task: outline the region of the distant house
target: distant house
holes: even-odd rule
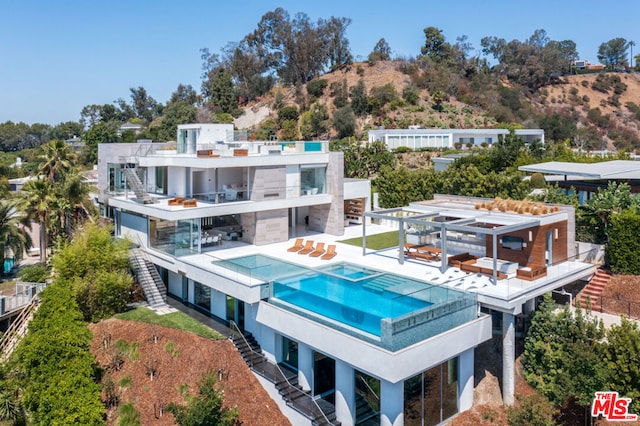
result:
[[[464,146],[470,143],[477,147],[483,144],[491,145],[510,133],[508,129],[424,129],[412,127],[408,129],[388,129],[370,130],[368,134],[368,142],[383,141],[389,150],[394,150],[401,146],[413,149],[430,148],[441,148],[445,149],[453,148],[457,142]],[[544,143],[544,129],[517,129],[514,134],[524,139],[527,144],[537,140]]]
[[[131,131],[136,135],[140,134],[144,129],[144,125],[128,122],[119,127],[118,132],[118,136],[122,136],[123,133],[127,131]]]
[[[575,69],[586,70],[600,70],[604,69],[604,65],[600,64],[592,64],[588,62],[590,61],[584,60],[577,60],[573,62],[573,66]]]

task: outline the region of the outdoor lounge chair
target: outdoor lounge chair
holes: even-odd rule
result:
[[[325,254],[321,256],[321,259],[324,260],[329,260],[331,259],[337,254],[335,250],[336,249],[336,245],[332,245],[329,245],[327,250]]]
[[[299,251],[297,253],[301,255],[307,255],[312,252],[314,251],[314,246],[313,248],[314,242],[313,240],[307,240],[304,247]]]
[[[325,253],[325,251],[324,247],[325,243],[321,242],[319,243],[318,243],[315,250],[308,255],[311,257],[318,257]]]
[[[304,239],[302,238],[297,238],[293,246],[289,247],[287,250],[289,252],[296,252],[303,248],[304,245],[303,244]]]

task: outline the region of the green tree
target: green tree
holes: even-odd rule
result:
[[[21,212],[16,209],[14,204],[7,201],[0,201],[0,266],[1,264],[0,274],[4,274],[4,268],[5,254],[11,251],[16,259],[20,259],[25,251],[31,247],[32,243],[31,238],[25,228],[25,222],[24,217]]]
[[[351,107],[347,105],[335,111],[333,115],[332,125],[336,131],[339,139],[347,137],[354,135],[356,122],[355,121],[355,116]]]
[[[85,142],[84,162],[90,164],[97,164],[97,156],[98,144],[103,143],[110,143],[119,142],[118,129],[119,126],[117,122],[100,122],[90,128],[84,133],[82,138]]]
[[[451,45],[446,41],[441,29],[431,26],[424,29],[425,43],[421,48],[421,53],[426,56],[437,62],[445,62],[449,60],[451,56]]]
[[[83,320],[72,291],[68,286],[57,282],[47,287],[40,295],[41,304],[29,326],[29,331],[17,348],[13,356],[17,371],[13,372],[20,379],[23,395],[22,401],[31,422],[35,425],[67,425],[71,424],[94,425],[103,425],[105,408],[101,401],[100,390],[96,375],[98,369],[93,356],[90,352],[91,334]]]
[[[628,46],[627,40],[623,38],[615,38],[603,43],[599,47],[597,56],[599,61],[607,67],[612,68],[619,66],[624,66],[627,64],[626,57]]]
[[[178,101],[168,103],[164,110],[158,126],[157,138],[161,141],[168,141],[175,140],[177,133],[177,126],[180,124],[196,122],[197,113],[197,107],[185,101]]]
[[[540,126],[545,132],[545,137],[554,142],[560,142],[568,139],[572,139],[576,136],[577,129],[574,118],[563,116],[557,113],[553,113],[553,114],[545,116],[540,120]]]
[[[48,243],[48,234],[51,223],[51,213],[57,200],[55,196],[55,192],[51,183],[47,179],[41,178],[28,181],[23,187],[19,195],[17,207],[24,213],[27,220],[37,222],[40,227],[39,236],[40,258],[41,263],[46,264]]]
[[[298,126],[296,120],[285,120],[283,123],[280,140],[285,141],[295,141],[300,140],[300,135],[298,131]]]
[[[314,103],[309,110],[302,114],[300,130],[304,140],[311,140],[327,133],[328,126],[328,113],[326,107],[323,105],[318,103]]]
[[[604,346],[604,358],[606,365],[607,376],[606,377],[606,389],[610,389],[618,391],[620,395],[632,399],[631,406],[631,412],[637,413],[640,412],[640,364],[637,359],[640,359],[640,331],[636,322],[631,321],[623,316],[620,325],[613,324],[607,332],[607,336]]]
[[[351,102],[351,106],[356,116],[362,116],[366,115],[368,111],[367,96],[367,92],[365,84],[363,79],[360,79],[356,84],[356,85],[351,87],[350,92]]]
[[[381,38],[374,47],[372,52],[368,56],[368,60],[370,64],[372,64],[378,61],[385,61],[390,59],[391,55],[391,49],[389,45],[385,39]]]
[[[306,90],[307,88],[307,93],[313,97],[317,98],[322,96],[326,87],[327,87],[328,83],[327,79],[316,79],[318,80],[313,80],[307,83]]]
[[[123,311],[129,298],[132,281],[127,269],[129,264],[127,241],[113,240],[109,228],[93,224],[88,224],[81,233],[77,233],[71,242],[58,250],[52,260],[56,280],[70,285],[73,289],[81,311],[87,321],[94,321],[111,316],[115,313]]]
[[[610,220],[610,226],[607,227],[608,231],[608,242],[606,250],[606,259],[613,272],[623,274],[640,275],[640,259],[638,255],[640,248],[640,216],[637,209],[628,209],[616,214],[611,215]]]
[[[173,414],[177,423],[182,426],[207,426],[211,425],[224,426],[234,426],[238,424],[238,412],[237,408],[226,408],[223,406],[224,402],[224,391],[217,386],[215,373],[210,370],[198,384],[198,391],[196,395],[186,395],[187,405],[179,405],[174,402],[170,403],[167,409]]]
[[[548,292],[532,319],[525,342],[523,365],[526,380],[551,401],[558,406],[573,398],[581,405],[587,406],[591,403],[595,391],[602,390],[605,383],[604,367],[602,363],[600,341],[604,336],[603,324],[589,315],[585,315],[581,309],[572,312],[567,304],[562,311],[555,313],[555,303]]]
[[[232,77],[229,71],[226,67],[219,65],[210,72],[208,78],[205,92],[206,103],[212,112],[217,113],[222,112],[237,115],[238,111],[238,99]]]
[[[283,125],[284,121],[288,120],[297,121],[299,117],[298,107],[294,106],[286,106],[278,109],[278,122],[281,127]]]

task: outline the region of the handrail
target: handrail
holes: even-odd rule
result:
[[[39,300],[36,296],[31,300],[30,304],[24,307],[21,312],[11,324],[6,331],[0,338],[0,360],[3,360],[10,355],[9,353],[5,354],[5,352],[16,337],[19,337],[19,329],[23,326],[26,319],[27,319],[34,309]]]
[[[378,395],[375,392],[369,385],[362,375],[358,374],[355,375],[362,381],[362,382],[371,394],[379,401],[380,399]]]
[[[289,381],[286,376],[277,363],[272,364],[287,384],[289,389],[293,389],[299,393],[304,397],[306,397],[312,402],[328,425],[332,425],[333,424],[326,416],[324,412],[320,407],[317,402],[312,396],[293,385]],[[230,320],[230,328],[232,332],[237,331],[238,335],[240,336],[251,352],[260,356],[264,358],[264,355],[256,352],[249,344],[244,335],[237,325],[233,320]],[[251,359],[251,363],[250,367],[253,368],[253,359]]]

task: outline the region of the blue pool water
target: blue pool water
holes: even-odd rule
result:
[[[384,318],[394,318],[430,306],[432,303],[412,297],[382,290],[378,287],[368,287],[365,281],[354,282],[336,277],[322,274],[316,276],[294,279],[274,283],[274,296],[278,299],[312,312],[380,337],[380,320]]]
[[[368,268],[357,265],[350,264],[346,263],[338,263],[331,265],[317,269],[321,272],[340,276],[352,280],[356,280],[381,274],[382,272]]]

